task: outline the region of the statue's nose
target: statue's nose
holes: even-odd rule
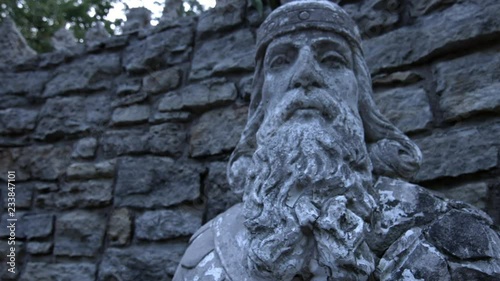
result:
[[[294,72],[291,81],[291,88],[302,88],[306,89],[311,87],[315,87],[320,88],[324,86],[324,82],[314,58],[314,56],[309,48],[305,48],[300,50],[299,55],[294,67]]]

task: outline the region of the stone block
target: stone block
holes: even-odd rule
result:
[[[31,207],[32,200],[33,194],[33,190],[35,183],[29,182],[25,183],[24,181],[19,183],[15,183],[15,200],[16,208],[21,209],[26,209]],[[8,204],[8,194],[9,190],[7,188],[7,183],[5,183],[6,187],[1,189],[1,196],[3,200],[3,204],[2,207],[6,208]]]
[[[86,179],[107,178],[111,178],[114,176],[115,166],[115,160],[110,160],[97,163],[74,163],[69,166],[66,171],[67,178],[70,180],[79,179]]]
[[[238,71],[253,70],[254,66],[255,45],[255,41],[250,30],[246,29],[242,29],[229,34],[221,38],[208,40],[204,42],[200,42],[200,47],[195,51],[192,63],[192,69],[190,75],[190,79],[197,80],[219,74],[228,73]]]
[[[161,99],[158,105],[158,110],[163,112],[167,111],[189,109],[202,109],[216,106],[226,104],[236,99],[237,93],[235,85],[232,83],[225,83],[225,80],[217,79],[212,79],[201,83],[193,84],[187,86],[175,92],[169,92]]]
[[[220,154],[220,153],[227,152],[234,148],[239,140],[247,119],[247,108],[245,107],[237,108],[229,107],[227,108],[217,109],[203,114],[199,119],[191,128],[190,151],[190,156],[195,157]]]
[[[488,130],[482,130],[472,127],[456,127],[443,130],[435,130],[432,135],[414,140],[423,152],[423,162],[419,171],[415,178],[418,181],[430,180],[442,177],[455,177],[463,174],[467,174],[490,169],[497,166],[498,158],[498,134],[493,134]]]
[[[35,128],[38,114],[38,110],[30,110],[18,108],[8,108],[10,109],[0,110],[0,134],[17,134],[29,132]]]
[[[103,134],[101,141],[103,152],[106,157],[114,157],[118,155],[133,154],[143,153],[148,151],[148,134],[141,130],[132,129],[130,130],[108,131]]]
[[[178,87],[181,82],[182,72],[179,68],[175,67],[163,70],[149,73],[143,78],[142,86],[143,84],[143,91],[150,93],[155,94],[172,90]]]
[[[394,124],[401,130],[406,133],[417,131],[427,128],[433,120],[433,118],[428,99],[425,90],[421,88],[408,87],[406,88],[398,88],[382,92],[375,93],[374,98],[377,105],[381,112]]]
[[[463,184],[461,185],[437,189],[437,193],[438,192],[445,197],[451,199],[465,202],[475,206],[476,207],[483,210],[486,208],[486,204],[488,200],[488,185],[482,181],[477,183]]]
[[[237,203],[241,202],[242,198],[234,193],[232,191],[227,181],[226,173],[227,171],[227,162],[211,162],[208,167],[208,174],[205,185],[203,197],[206,201],[206,220],[210,220]]]
[[[35,138],[42,139],[54,139],[85,132],[98,130],[98,128],[106,125],[110,117],[111,108],[110,107],[110,97],[105,95],[98,96],[78,97],[66,97],[49,99],[42,108],[39,117],[39,121],[35,133]]]
[[[113,111],[113,114],[111,118],[111,123],[116,126],[123,125],[129,125],[138,124],[146,122],[149,118],[150,113],[150,109],[148,105],[132,105],[127,107],[117,108]]]
[[[122,246],[128,243],[131,237],[132,221],[131,216],[131,212],[125,208],[115,209],[111,215],[107,231],[107,236],[110,241],[110,244],[116,246]]]
[[[32,262],[28,262],[20,277],[20,281],[39,281],[44,280],[63,281],[67,280],[90,281],[95,281],[96,267],[94,264],[84,262],[76,263],[54,263]]]
[[[44,90],[43,97],[52,97],[58,95],[70,93],[94,91],[106,89],[110,89],[113,85],[114,77],[120,74],[122,70],[120,63],[120,54],[107,53],[100,55],[89,55],[80,60],[76,60],[68,64],[60,66],[56,71],[54,78],[47,83]]]
[[[414,25],[401,28],[363,42],[363,48],[366,52],[366,58],[372,74],[388,69],[418,63],[452,50],[463,49],[465,45],[478,44],[481,39],[487,39],[500,32],[500,4],[491,1],[486,4],[482,4],[471,2],[455,5],[441,12],[419,18]]]
[[[442,109],[445,120],[449,121],[467,117],[479,112],[498,112],[500,109],[500,83],[497,78],[500,77],[500,54],[497,52],[486,52],[484,53],[478,53],[440,63],[435,66],[434,71],[437,82],[437,93],[440,97],[440,108]]]
[[[53,244],[52,242],[41,242],[31,241],[27,243],[27,252],[32,255],[44,255],[49,254],[52,252]]]
[[[77,142],[76,142],[73,148],[73,151],[71,156],[74,158],[91,158],[95,157],[95,153],[97,148],[97,139],[93,137],[89,137],[81,139]]]
[[[123,61],[123,65],[128,72],[135,73],[142,73],[150,71],[155,71],[165,67],[183,62],[188,60],[194,37],[194,26],[189,25],[172,28],[149,36],[144,40],[132,43],[128,46],[124,53]]]
[[[149,240],[153,241],[162,240],[184,236],[191,236],[197,229],[201,227],[202,217],[202,212],[196,210],[192,210],[187,208],[176,210],[168,210],[148,211],[137,217],[135,221],[135,237],[144,240]]]
[[[245,1],[235,1],[232,3],[227,4],[229,5],[218,6],[203,13],[200,16],[197,27],[197,36],[201,38],[201,37],[205,37],[208,33],[214,33],[219,31],[224,30],[242,23]]]
[[[32,146],[20,148],[0,148],[0,157],[3,161],[0,161],[0,168],[4,171],[12,170],[16,171],[16,180],[21,181],[25,181],[29,179],[44,180],[56,180],[63,174],[70,161],[71,146],[65,145],[53,146],[55,145],[42,145],[38,146]],[[6,180],[7,175],[5,172],[0,178]]]
[[[241,79],[238,84],[238,88],[239,96],[245,100],[248,101],[250,101],[252,92],[253,88],[252,90],[253,77],[251,76],[246,76]]]
[[[51,73],[46,71],[33,71],[14,73],[4,72],[0,73],[0,85],[2,85],[0,92],[0,96],[5,98],[5,97],[9,96],[12,98],[24,96],[28,96],[37,97],[41,96],[41,92],[45,83],[51,78]],[[5,104],[1,103],[0,108],[7,108],[12,106],[15,104]]]
[[[117,280],[124,280],[147,281],[153,280],[162,281],[170,281],[181,258],[187,246],[185,243],[169,243],[165,245],[133,246],[123,249],[109,248],[105,251],[103,259],[99,267],[99,274],[97,280],[102,281],[110,280],[110,278],[120,278]]]
[[[47,237],[52,234],[53,228],[53,220],[54,216],[49,214],[37,214],[35,215],[24,215],[21,223],[25,225],[24,231],[26,238],[30,239],[37,238],[42,238]]]
[[[182,202],[188,200],[194,200],[200,196],[200,174],[202,171],[200,166],[190,163],[175,161],[169,158],[161,157],[124,157],[119,160],[117,177],[116,181],[114,202],[115,206],[141,208],[147,208],[168,207]]]
[[[424,79],[420,73],[413,71],[403,71],[401,72],[396,72],[388,74],[381,74],[377,75],[372,78],[373,85],[383,85],[404,84],[409,84],[414,83],[420,81]]]
[[[184,126],[180,124],[170,123],[165,123],[163,124],[151,126],[148,135],[148,145],[150,152],[155,153],[153,154],[180,156],[182,153],[185,145],[187,141],[186,132]]]
[[[144,101],[148,98],[148,94],[145,92],[139,91],[141,92],[137,92],[119,96],[112,102],[111,106],[114,107],[120,107],[134,104],[143,102]]]
[[[38,194],[35,198],[35,205],[42,208],[55,208],[59,209],[76,208],[101,207],[111,204],[112,196],[112,179],[108,180],[93,180],[79,181],[65,182],[61,184],[59,189]]]
[[[62,214],[57,217],[56,224],[55,241],[54,254],[57,256],[67,256],[76,257],[80,256],[95,257],[102,245],[106,226],[106,219],[104,215],[81,210],[77,210],[69,213]],[[74,280],[74,277],[70,279]],[[93,276],[91,280],[94,280]]]

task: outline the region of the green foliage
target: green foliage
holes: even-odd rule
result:
[[[1,17],[9,16],[13,19],[30,46],[35,50],[39,52],[47,52],[52,50],[50,39],[55,32],[61,28],[69,24],[77,39],[83,39],[86,31],[98,22],[103,22],[107,30],[113,34],[112,25],[121,25],[120,19],[113,23],[104,19],[112,7],[112,4],[121,0],[0,0],[0,13]]]

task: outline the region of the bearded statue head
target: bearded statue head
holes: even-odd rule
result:
[[[373,270],[373,257],[363,239],[364,226],[375,204],[370,191],[374,177],[383,176],[407,179],[417,172],[421,161],[421,154],[417,146],[382,115],[376,107],[372,97],[371,78],[363,55],[360,36],[355,24],[340,6],[330,2],[306,0],[292,2],[278,8],[269,15],[257,32],[257,49],[252,98],[246,127],[228,165],[228,181],[235,192],[243,195],[245,224],[251,234],[247,265],[262,277],[289,280],[296,275],[307,275],[311,268],[317,268],[318,272],[309,272],[315,276],[330,276],[335,271],[336,276],[353,280],[359,275],[366,275]]]

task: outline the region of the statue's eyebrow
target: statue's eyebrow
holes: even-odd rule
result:
[[[329,37],[322,37],[312,40],[312,46],[314,50],[318,50],[324,48],[330,49],[331,50],[335,50],[338,54],[343,56],[345,60],[349,62],[351,61],[350,57],[351,51],[347,44],[342,40],[337,39]]]

